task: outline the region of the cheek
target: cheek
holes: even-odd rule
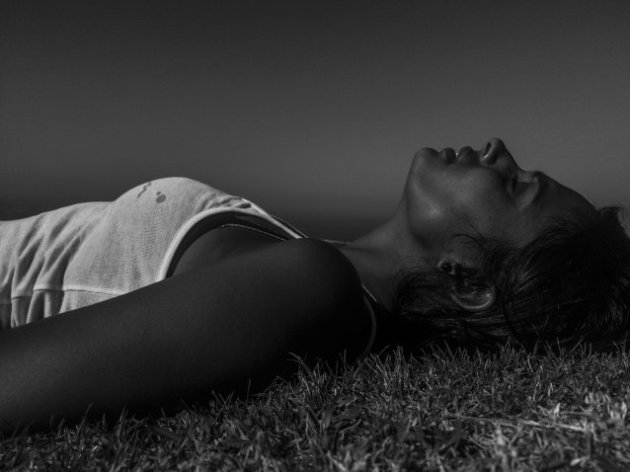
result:
[[[481,180],[471,181],[458,190],[453,211],[460,217],[460,221],[468,226],[469,231],[473,231],[489,236],[503,236],[507,227],[513,223],[514,209],[507,196],[500,188],[490,182]]]
[[[457,186],[445,178],[437,179],[429,178],[433,176],[420,176],[408,183],[405,194],[406,206],[406,216],[411,232],[417,237],[421,239],[440,237],[452,230],[453,223],[455,220],[454,215],[461,212],[462,206],[457,190]]]
[[[445,208],[452,197],[451,192],[444,179],[436,178],[432,175],[412,175],[406,186],[405,197],[410,218],[411,217],[420,218],[424,220],[428,220],[440,218],[443,215]]]
[[[465,232],[470,234],[476,231],[489,234],[495,234],[501,226],[506,226],[505,218],[508,213],[509,206],[496,181],[485,176],[469,173],[461,175],[444,175],[437,179],[419,179],[408,183],[407,196],[408,218],[413,232],[425,234],[429,232],[442,235]]]

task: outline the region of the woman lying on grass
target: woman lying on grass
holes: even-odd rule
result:
[[[125,407],[135,412],[218,391],[264,388],[275,376],[288,374],[296,365],[289,353],[310,359],[335,360],[344,350],[351,359],[388,344],[422,345],[434,339],[491,347],[511,338],[528,347],[539,341],[612,343],[624,335],[628,325],[628,278],[630,274],[630,245],[614,208],[596,210],[585,198],[542,173],[520,170],[500,139],[492,139],[478,152],[467,146],[458,151],[421,149],[414,158],[400,204],[392,218],[351,243],[310,239],[245,199],[232,196],[190,179],[165,178],[133,188],[113,202],[96,202],[74,205],[20,220],[0,222],[0,418],[4,432],[30,424],[45,426],[54,418],[77,419],[89,408],[94,413],[116,413]]]

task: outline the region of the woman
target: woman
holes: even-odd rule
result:
[[[309,359],[334,360],[343,350],[352,358],[393,342],[418,346],[437,338],[489,347],[512,337],[529,348],[537,341],[611,341],[628,328],[627,306],[629,243],[613,209],[596,210],[586,199],[540,172],[520,170],[501,140],[494,138],[478,151],[466,146],[459,151],[422,149],[415,155],[400,204],[390,220],[351,243],[311,240],[250,202],[187,179],[163,179],[134,188],[115,201],[81,204],[0,225],[0,306],[4,331],[0,332],[0,417],[5,431],[28,424],[45,425],[54,418],[76,419],[88,408],[99,413],[150,408],[217,390],[259,389],[291,369],[290,352]]]

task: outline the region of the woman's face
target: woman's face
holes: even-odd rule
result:
[[[424,148],[416,152],[407,180],[399,209],[411,233],[427,247],[443,244],[454,234],[480,235],[499,238],[521,246],[533,240],[548,223],[561,216],[582,217],[588,218],[596,214],[595,208],[584,197],[541,172],[521,169],[500,139],[494,138],[481,149],[477,151],[468,146],[455,153],[450,147],[439,152],[430,148]]]

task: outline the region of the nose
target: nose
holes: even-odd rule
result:
[[[500,155],[506,152],[506,148],[504,143],[500,138],[493,137],[485,144],[480,152],[480,161],[486,165],[490,165],[494,163]]]

